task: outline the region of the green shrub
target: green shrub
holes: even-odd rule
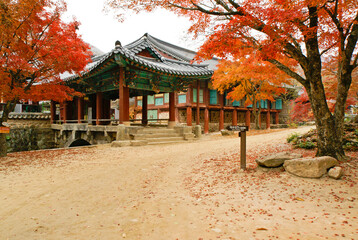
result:
[[[298,128],[298,125],[295,123],[293,122],[289,124],[289,127],[292,128]]]
[[[293,133],[292,134],[288,136],[287,141],[289,143],[294,142],[298,141],[297,140],[300,136],[300,134],[295,132]]]
[[[316,146],[313,142],[309,141],[305,142],[300,142],[298,145],[299,148],[310,149],[312,149],[316,147]]]

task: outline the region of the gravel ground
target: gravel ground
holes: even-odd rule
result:
[[[257,168],[254,159],[259,156],[272,152],[285,151],[295,151],[285,142],[288,135],[293,132],[307,132],[311,127],[303,127],[296,129],[275,130],[259,132],[250,132],[247,139],[248,169],[244,171],[239,170],[239,138],[214,135],[205,136],[202,140],[190,143],[137,147],[112,148],[108,145],[81,148],[14,153],[3,159],[0,168],[0,239],[147,239],[151,240],[164,239],[311,239],[358,239],[358,223],[357,157],[342,164],[346,175],[340,180],[335,180],[325,177],[318,179],[305,179],[292,176],[281,169],[271,170]],[[312,155],[313,151],[302,151],[306,155]]]

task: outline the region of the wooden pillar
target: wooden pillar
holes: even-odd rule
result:
[[[261,118],[261,113],[258,114],[259,126],[261,130],[261,121],[262,123]]]
[[[204,103],[205,107],[204,114],[204,133],[207,134],[209,133],[209,108],[208,110],[209,104],[209,94],[208,81],[205,81],[204,96]]]
[[[175,94],[174,92],[170,92],[169,95],[169,120],[168,127],[173,128],[175,125]]]
[[[103,111],[102,118],[105,119],[111,119],[111,103],[110,99],[108,99],[104,98],[103,101]],[[106,121],[101,124],[107,125],[110,124],[110,121]]]
[[[248,131],[250,128],[250,122],[251,124],[250,115],[250,110],[247,110],[245,114],[245,125],[248,126]]]
[[[234,109],[232,115],[233,113],[232,118],[232,124],[233,126],[237,126],[237,111],[238,110]]]
[[[68,103],[69,102],[65,101],[63,103],[63,122],[66,123],[68,119]]]
[[[192,126],[192,87],[191,85],[188,89],[186,96],[187,98],[187,106],[188,104],[186,111],[187,109],[187,126]]]
[[[78,97],[77,100],[77,117],[78,123],[79,123],[83,122],[81,121],[83,118],[83,99],[82,97]]]
[[[271,118],[270,113],[270,107],[271,109],[270,105],[271,105],[270,101],[266,100],[268,101],[266,120],[266,129],[270,129],[270,116]]]
[[[146,126],[148,123],[148,99],[147,95],[146,95],[142,97],[142,125]]]
[[[208,134],[209,132],[209,111],[207,107],[206,107],[204,111],[204,134]]]
[[[121,124],[126,123],[124,122],[129,122],[129,88],[125,86],[125,72],[123,67],[120,67],[119,82],[119,108],[120,114],[119,119]]]
[[[270,112],[268,109],[266,116],[266,129],[270,129]]]
[[[101,92],[97,92],[96,95],[96,125],[101,125],[100,119],[102,119],[103,113],[103,93]]]
[[[221,108],[220,111],[219,127],[219,131],[224,129],[224,109]]]
[[[224,95],[220,94],[219,93],[220,108],[221,106],[220,111],[219,126],[219,131],[224,129],[224,108],[223,110],[224,104]]]
[[[186,110],[187,110],[187,126],[192,126],[192,107],[190,106],[188,106]]]
[[[51,124],[54,124],[56,120],[56,104],[52,99],[50,103],[51,120]]]
[[[174,98],[175,104],[175,122],[179,122],[179,110],[177,106],[178,100],[178,93],[176,92],[174,93],[175,99]]]
[[[275,124],[279,124],[279,112],[276,112],[275,117]]]
[[[197,80],[197,94],[196,99],[197,97],[196,112],[196,125],[200,125],[200,82],[201,81]]]

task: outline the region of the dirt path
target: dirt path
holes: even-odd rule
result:
[[[266,172],[262,170],[253,169],[243,172],[238,169],[239,139],[231,137],[210,137],[197,142],[172,145],[116,148],[111,148],[107,145],[71,150],[45,151],[27,154],[14,154],[5,159],[9,164],[0,168],[0,228],[0,239],[165,239],[344,239],[358,239],[358,218],[357,161],[350,163],[351,169],[347,170],[348,175],[341,180],[336,181],[325,177],[321,179],[300,179],[280,171]],[[252,160],[255,155],[267,152],[291,149],[284,141],[290,132],[306,132],[309,127],[274,132],[270,134],[248,136],[249,169],[254,167]]]

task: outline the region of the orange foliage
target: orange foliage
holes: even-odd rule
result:
[[[61,19],[62,14],[66,9],[66,5],[61,1],[43,0],[20,0],[16,1],[8,0],[3,0],[0,4],[0,16],[1,20],[0,29],[0,91],[2,100],[6,102],[15,102],[21,99],[31,99],[35,101],[44,100],[52,100],[61,101],[70,99],[75,95],[79,95],[74,90],[64,85],[64,83],[60,78],[60,74],[65,72],[76,73],[80,73],[90,60],[89,47],[80,37],[76,32],[79,23],[75,21],[68,23],[64,23]]]
[[[266,100],[274,101],[274,97],[286,92],[282,85],[285,83],[290,83],[286,76],[274,66],[272,64],[250,57],[248,58],[242,58],[237,61],[222,60],[213,76],[213,86],[217,89],[222,92],[229,90],[228,98],[235,100],[240,100],[247,96],[245,105],[253,104],[253,101]]]

